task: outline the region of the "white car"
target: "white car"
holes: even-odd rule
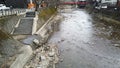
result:
[[[100,3],[99,5],[95,7],[95,8],[99,10],[102,9],[107,9],[108,8],[107,3]]]
[[[9,10],[10,8],[11,7],[7,7],[3,4],[0,4],[0,10]]]

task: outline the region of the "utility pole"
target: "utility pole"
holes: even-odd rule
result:
[[[77,4],[78,0],[76,0],[76,7],[77,9]]]
[[[35,10],[36,11],[38,11],[39,6],[42,2],[43,1],[45,0],[35,0],[35,5],[36,3]]]
[[[3,2],[6,6],[6,0],[3,0]]]
[[[36,3],[35,10],[36,11],[38,11],[39,3],[38,5],[38,0],[35,0],[35,5]]]

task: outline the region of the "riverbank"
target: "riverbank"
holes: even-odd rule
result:
[[[109,11],[111,10],[100,9],[102,10],[92,9],[94,8],[90,5],[87,5],[86,9],[89,14],[93,16],[93,20],[95,17],[95,19],[99,19],[99,20],[107,23],[113,25],[120,25],[119,15],[120,13],[114,10]],[[117,15],[117,13],[118,13],[118,14]]]
[[[35,65],[31,66],[31,64],[29,62],[30,60],[32,64],[31,58],[34,58],[33,60],[37,60],[33,57],[36,56],[36,58],[38,54],[39,57],[38,58],[40,58],[44,60],[45,61],[50,62],[49,64],[48,62],[48,66],[52,66],[51,65],[51,61],[53,61],[52,67],[54,67],[58,60],[57,56],[58,54],[58,50],[55,44],[49,43],[51,44],[46,43],[49,38],[52,34],[58,30],[59,24],[62,18],[62,17],[59,13],[55,12],[58,11],[50,7],[50,9],[46,9],[42,10],[42,15],[37,13],[37,16],[33,17],[25,17],[20,18],[16,17],[15,19],[15,21],[11,16],[11,18],[0,20],[2,21],[1,26],[0,25],[2,31],[0,31],[0,35],[4,35],[5,36],[0,36],[0,47],[1,45],[0,51],[1,49],[0,56],[0,67],[2,68],[6,67],[15,68],[22,68],[28,66],[32,67],[36,67]],[[23,18],[28,19],[33,19],[33,24],[32,28],[36,30],[33,34],[14,34],[14,30],[18,31],[25,30],[27,31],[27,27],[29,27],[29,25],[26,27],[25,25],[23,26],[19,23]],[[37,65],[39,66],[41,65],[45,68],[47,65],[44,67],[44,62],[41,61],[41,60],[35,61],[42,64]],[[25,19],[24,24],[30,21]],[[43,59],[45,58],[52,58],[50,59]],[[49,17],[47,16],[46,16],[48,13]],[[21,29],[20,27],[21,27],[25,27]],[[3,28],[7,30],[3,30],[2,30]],[[23,33],[25,31],[21,32]],[[46,15],[44,16],[45,13]],[[10,29],[8,30],[6,29]],[[17,21],[16,19],[17,18]],[[9,23],[6,23],[7,22]],[[2,26],[3,25],[5,26]],[[47,55],[49,56],[46,56]],[[53,58],[54,57],[56,58]]]

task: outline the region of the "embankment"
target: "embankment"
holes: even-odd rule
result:
[[[38,30],[34,33],[36,34],[30,35],[11,35],[11,33],[15,28],[15,26],[18,22],[21,17],[22,17],[24,16],[16,17],[12,16],[14,17],[11,17],[5,18],[0,20],[1,21],[0,26],[0,68],[4,68],[8,67],[13,68],[23,68],[26,63],[29,60],[34,56],[34,51],[40,47],[46,44],[47,40],[54,32],[58,30],[58,27],[60,22],[62,18],[58,13],[57,15],[57,9],[53,7],[49,7],[51,8],[44,8],[41,10],[40,11],[37,16],[38,18],[36,26],[37,25],[36,29]],[[39,43],[37,45],[36,39]],[[19,38],[18,40],[19,36],[20,38],[20,40]],[[21,38],[21,37],[25,37],[23,38]],[[26,42],[27,40],[27,44]]]

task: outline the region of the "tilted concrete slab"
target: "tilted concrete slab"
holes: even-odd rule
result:
[[[16,27],[13,32],[14,35],[18,35],[23,34],[31,35],[32,34],[33,35],[36,31],[37,27],[37,23],[38,17],[36,13],[37,12],[27,12],[26,15],[26,17],[22,19],[20,19],[16,25]]]
[[[14,34],[32,34],[32,31],[34,20],[33,18],[23,18],[25,19],[21,19],[18,27],[16,29],[15,27]]]

